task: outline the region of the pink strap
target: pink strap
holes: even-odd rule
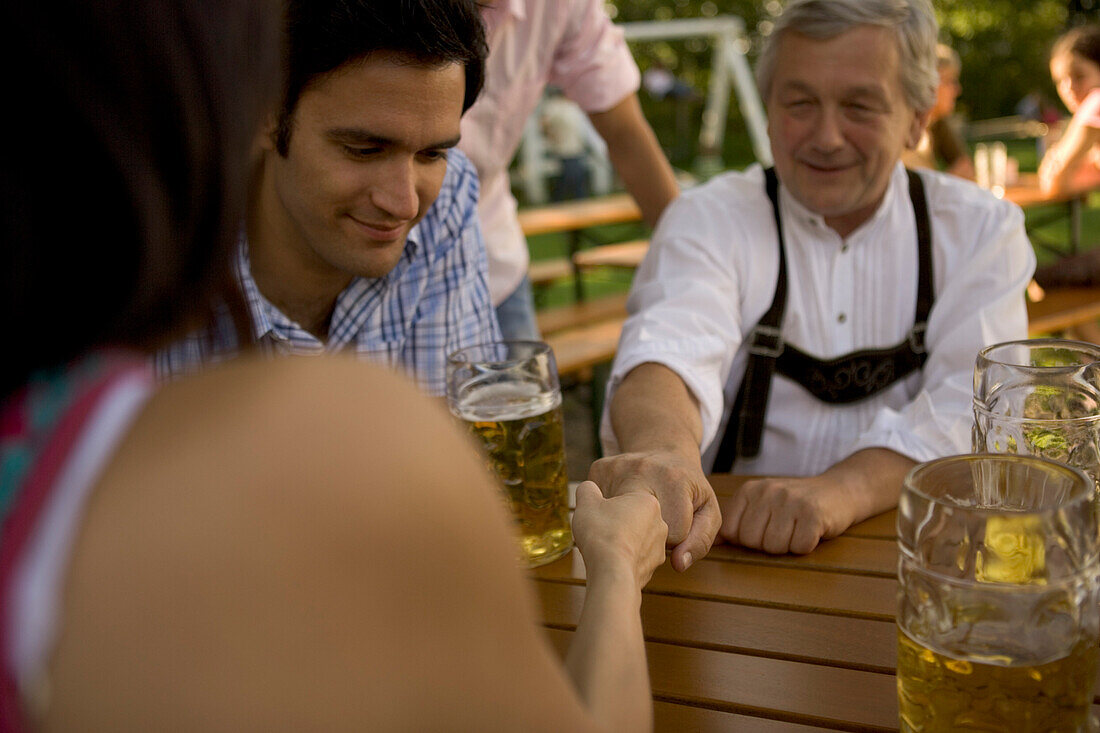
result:
[[[81,436],[83,427],[104,394],[122,376],[145,369],[130,362],[115,366],[99,377],[69,408],[60,420],[27,476],[23,489],[17,493],[0,535],[0,652],[5,654],[11,643],[7,633],[12,601],[11,592],[12,577],[18,560],[23,551],[48,496],[77,439]],[[5,660],[0,665],[0,733],[22,733],[26,730],[17,683]],[[0,422],[10,425],[11,414],[0,417]],[[22,400],[18,398],[9,407],[19,409]]]

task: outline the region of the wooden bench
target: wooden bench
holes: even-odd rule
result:
[[[575,276],[575,268],[568,258],[553,258],[530,262],[528,268],[528,276],[533,286],[544,286],[560,280],[571,278]]]
[[[539,329],[544,336],[573,328],[589,326],[602,321],[617,319],[621,321],[626,317],[626,309],[627,293],[615,294],[540,310],[536,316]]]
[[[579,376],[586,374],[592,367],[608,362],[614,357],[623,325],[623,319],[617,318],[547,334],[544,339],[553,349],[560,375]]]
[[[1046,290],[1041,300],[1027,303],[1029,323],[1029,334],[1032,336],[1059,331],[1100,319],[1100,288],[1067,288]]]
[[[629,194],[622,194],[558,203],[538,207],[519,209],[517,217],[525,236],[548,233],[565,232],[574,234],[584,229],[604,225],[640,221],[642,217],[640,209]]]
[[[573,261],[579,269],[604,266],[628,269],[636,269],[644,258],[649,246],[649,240],[636,240],[632,241],[598,246],[580,251],[573,255]]]

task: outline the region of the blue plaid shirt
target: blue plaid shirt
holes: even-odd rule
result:
[[[447,170],[439,196],[422,219],[409,233],[402,257],[392,272],[378,279],[355,278],[337,298],[326,341],[322,342],[282,313],[261,294],[250,272],[247,241],[242,237],[235,268],[248,305],[255,339],[262,349],[270,353],[314,353],[352,351],[368,360],[402,370],[418,381],[423,391],[436,396],[444,395],[446,355],[465,346],[500,339],[499,330],[487,287],[487,259],[477,217],[478,181],[473,165],[457,148],[448,152]],[[239,352],[240,342],[227,309],[222,309],[213,325],[205,331],[195,333],[159,352],[154,359],[158,375],[170,377],[196,370],[201,364],[226,360]]]

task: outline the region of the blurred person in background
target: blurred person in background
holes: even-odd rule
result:
[[[510,190],[508,167],[520,143],[526,121],[536,109],[547,85],[554,85],[585,112],[607,144],[609,160],[642,210],[643,220],[653,227],[667,204],[679,193],[671,167],[643,114],[637,96],[640,74],[619,28],[614,27],[601,0],[481,0],[489,48],[485,88],[479,100],[463,118],[461,149],[468,154],[478,171],[482,186],[479,213],[489,259],[489,289],[505,339],[535,339],[539,337],[531,286],[527,274],[529,251],[516,214],[517,204]]]
[[[958,123],[953,116],[957,99],[962,91],[959,81],[961,62],[956,51],[943,43],[937,45],[936,53],[939,81],[933,106],[929,111],[929,122],[916,147],[903,153],[902,159],[907,167],[940,169],[957,176],[971,180],[975,179],[975,170],[964,140],[958,129]]]
[[[349,0],[296,0],[288,5],[289,70],[281,106],[257,141],[262,153],[234,266],[250,312],[251,328],[240,334],[226,312],[213,328],[189,336],[157,356],[161,374],[186,373],[205,363],[223,361],[254,341],[264,353],[311,354],[346,351],[410,375],[432,396],[444,394],[446,357],[458,349],[499,338],[487,285],[485,251],[477,216],[478,184],[475,169],[458,149],[461,116],[474,102],[482,86],[486,49],[479,14],[438,13],[438,1],[369,2]],[[475,5],[468,0],[451,6]]]
[[[1077,27],[1061,36],[1053,46],[1050,63],[1051,74],[1059,95],[1072,117],[1061,137],[1050,146],[1043,158],[1039,169],[1040,185],[1044,192],[1055,193],[1100,185],[1100,24]]]
[[[0,368],[0,732],[39,730],[648,730],[653,720],[639,613],[641,587],[663,558],[665,528],[653,497],[604,498],[591,482],[579,486],[573,532],[585,559],[588,594],[564,666],[538,626],[532,589],[515,564],[515,540],[497,489],[441,408],[391,372],[350,358],[260,360],[247,357],[156,387],[148,353],[209,316],[216,301],[247,319],[230,268],[246,197],[249,155],[265,113],[278,104],[271,83],[279,80],[279,7],[260,1],[156,0],[83,2],[0,4],[0,24],[13,31],[8,47],[28,64],[7,86],[11,103],[36,112],[10,119],[20,143],[0,157],[0,247],[3,315],[20,343]],[[474,14],[472,2],[437,0],[433,12]],[[80,195],[58,201],[57,170]]]
[[[1100,186],[1100,24],[1077,27],[1061,36],[1053,46],[1050,64],[1052,77],[1059,95],[1072,117],[1061,136],[1048,147],[1039,167],[1040,186],[1045,192],[1053,194]],[[1095,286],[1100,280],[1100,249],[1093,249],[1073,256],[1062,258],[1038,268],[1035,274],[1035,281],[1044,288]],[[1094,324],[1078,327],[1078,337],[1094,342],[1100,335],[1100,330]]]
[[[545,139],[547,155],[555,160],[560,169],[551,181],[551,201],[562,201],[586,198],[589,194],[589,174],[586,159],[586,120],[583,113],[577,105],[565,98],[557,88],[549,88],[545,99],[539,108],[539,126]]]

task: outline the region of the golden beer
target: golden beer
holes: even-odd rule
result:
[[[458,417],[465,421],[483,448],[490,468],[502,484],[504,496],[518,525],[522,557],[532,567],[548,563],[564,555],[573,546],[568,503],[568,481],[564,457],[563,423],[560,392],[542,390],[536,383],[500,382],[471,389],[453,409]]]
[[[911,638],[899,628],[897,681],[901,730],[928,733],[956,731],[1011,731],[1015,733],[1048,732],[1068,733],[1089,731],[1089,713],[1097,667],[1098,649],[1094,639],[1083,638],[1063,657],[1035,666],[1001,664],[952,658],[927,647]]]

